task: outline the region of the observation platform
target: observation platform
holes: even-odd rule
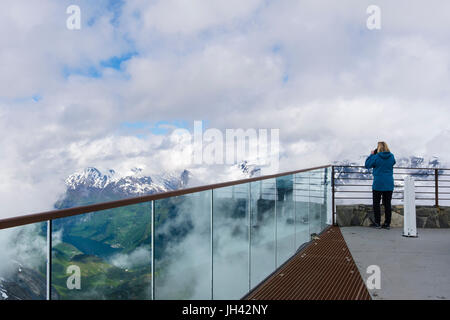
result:
[[[402,228],[376,229],[361,226],[343,227],[347,225],[364,225],[371,217],[358,209],[371,198],[371,175],[364,167],[324,165],[319,167],[140,196],[8,218],[0,220],[0,232],[8,242],[4,260],[9,270],[0,274],[0,299],[69,300],[73,299],[206,300],[235,300],[239,299],[262,300],[311,300],[450,299],[450,240],[449,215],[445,206],[450,200],[450,169],[394,167],[396,185],[394,201],[402,203],[404,188],[401,182],[408,176],[415,177],[417,213],[418,238],[402,238]],[[84,269],[79,280],[83,283],[80,290],[71,290],[67,285],[68,275],[66,267],[74,264]],[[376,265],[380,268],[380,287],[372,289],[367,283],[372,274],[367,272],[367,267]],[[35,244],[38,248],[24,253],[21,241]],[[135,265],[136,256],[145,255],[146,259]],[[356,205],[357,209],[341,210],[336,209]],[[403,219],[400,213],[393,216],[393,221]],[[55,233],[63,240],[53,242]]]
[[[300,251],[289,260],[271,276],[245,298],[251,300],[370,300],[370,295],[365,285],[342,234],[339,227],[330,227],[314,238],[307,247]]]
[[[435,300],[450,299],[450,276],[448,269],[450,262],[450,229],[418,229],[419,238],[402,237],[403,228],[393,228],[389,230],[355,226],[351,227],[334,227],[329,228],[296,254],[248,295],[244,299],[255,300],[401,300],[421,300],[428,299]],[[380,288],[368,289],[365,281],[373,274],[367,272],[367,268],[372,265],[380,266]]]
[[[418,229],[418,238],[408,238],[402,236],[403,228],[392,228],[388,230],[356,226],[354,227],[342,227],[341,231],[361,275],[365,279],[369,276],[366,272],[368,265],[379,265],[381,272],[381,288],[369,290],[374,300],[416,300],[433,299],[431,300],[450,299],[450,275],[449,271],[450,261],[450,229],[432,229],[422,228]]]

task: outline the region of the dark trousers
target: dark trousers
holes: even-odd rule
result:
[[[380,200],[382,199],[383,204],[385,208],[385,219],[384,224],[389,226],[391,222],[391,218],[392,210],[391,203],[393,191],[379,191],[373,190],[373,206],[375,223],[379,224],[381,223]]]

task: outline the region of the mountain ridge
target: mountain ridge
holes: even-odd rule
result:
[[[441,168],[442,163],[438,157],[434,156],[427,158],[422,157],[418,156],[410,156],[408,157],[402,157],[396,158],[396,167],[406,167],[422,169],[429,168],[437,169]],[[364,166],[365,160],[368,156],[362,154],[357,161],[348,160],[348,159],[344,160],[334,161],[333,165],[339,166],[343,165],[358,166]]]
[[[165,172],[161,174],[152,176],[144,174],[141,168],[134,168],[130,170],[131,174],[120,175],[114,169],[108,169],[105,174],[95,167],[88,167],[70,175],[65,179],[66,189],[65,193],[56,201],[54,207],[57,209],[69,208],[78,205],[83,205],[132,197],[147,195],[161,192],[165,192],[185,188],[189,183],[191,176],[191,172],[185,169],[180,172]]]

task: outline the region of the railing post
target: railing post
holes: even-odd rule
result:
[[[151,300],[155,300],[155,209],[154,200],[152,200],[151,203]]]
[[[332,169],[331,178],[332,196],[332,224],[333,226],[337,225],[335,223],[335,167],[333,164]]]
[[[326,225],[327,221],[327,196],[328,192],[327,188],[328,180],[328,172],[329,168],[324,168],[324,172],[323,189],[323,203],[324,213],[321,213],[321,222],[322,223],[325,221],[324,225]],[[323,225],[321,223],[321,229],[322,227],[323,229]],[[324,214],[324,216],[323,218],[322,214]]]
[[[277,213],[277,206],[278,196],[276,186],[276,177],[275,180],[275,186],[274,191],[275,189],[274,197],[275,201],[274,202],[274,219],[275,217],[274,226],[274,236],[275,250],[274,258],[275,270],[277,267],[277,255],[278,251],[277,234],[277,222],[278,218]]]
[[[308,182],[308,229],[309,239],[311,235],[311,220],[312,222],[311,215],[311,172],[308,172],[308,178],[307,176]]]
[[[51,296],[52,292],[51,288],[52,278],[52,220],[48,220],[47,223],[47,256],[46,277],[46,300],[51,300]]]
[[[439,175],[438,169],[435,169],[435,204],[436,208],[439,208],[439,182],[438,173]]]
[[[297,250],[296,233],[297,235],[296,228],[297,223],[296,218],[296,195],[295,191],[296,189],[296,185],[295,180],[296,174],[293,174],[292,177],[292,182],[293,180],[292,187],[292,194],[293,204],[294,230],[294,246],[295,250],[294,252],[298,251]]]
[[[248,183],[248,192],[247,196],[248,198],[247,202],[248,204],[247,208],[248,212],[248,226],[249,224],[248,231],[248,292],[250,292],[251,286],[251,242],[252,220],[251,213],[252,209],[251,202],[251,183]]]
[[[210,236],[210,246],[211,244],[210,250],[211,260],[210,258],[211,276],[211,300],[215,300],[213,295],[214,291],[214,257],[213,259],[214,252],[213,245],[214,235],[213,230],[214,232],[214,226],[213,221],[214,217],[213,212],[213,206],[214,202],[213,201],[214,193],[212,188],[211,191],[210,212],[210,231],[211,229]]]

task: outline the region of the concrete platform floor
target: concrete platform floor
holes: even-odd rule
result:
[[[393,228],[389,230],[354,226],[356,227],[340,227],[341,231],[363,279],[365,283],[371,274],[367,273],[367,267],[371,265],[379,265],[381,272],[381,289],[368,289],[374,300],[400,299],[433,299],[437,300],[444,299],[450,300],[450,229],[418,229],[419,238],[408,238],[402,236],[403,228]]]

